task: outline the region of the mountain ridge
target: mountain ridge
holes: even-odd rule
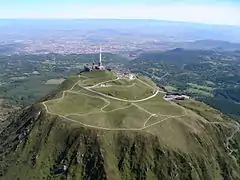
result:
[[[154,91],[150,87],[157,88],[151,80],[136,76],[132,81],[127,75],[117,79],[115,73],[109,72],[91,72],[71,77],[60,85],[58,89],[45,97],[30,107],[26,108],[11,116],[11,124],[1,133],[0,140],[1,149],[0,154],[5,157],[2,166],[3,170],[0,174],[8,179],[68,179],[191,179],[236,179],[240,177],[238,173],[239,165],[239,139],[239,125],[234,123],[231,119],[223,115],[219,112],[204,104],[193,100],[173,102],[171,103],[163,101],[163,95],[156,96],[144,102],[135,102],[140,97],[150,97]],[[111,96],[120,99],[125,97],[133,103],[132,108],[128,110],[129,102],[119,102],[115,99],[108,98]],[[95,107],[96,116],[89,114]],[[84,117],[80,117],[79,113],[88,114]],[[68,91],[74,91],[81,94],[72,94]],[[112,103],[104,102],[104,97]],[[73,109],[75,105],[82,108]],[[89,96],[100,96],[97,99]],[[186,115],[181,114],[184,108]],[[157,114],[160,108],[161,115]],[[91,128],[96,126],[104,128]],[[114,128],[119,130],[108,130]],[[136,85],[138,90],[134,89]],[[119,86],[123,86],[122,90]]]

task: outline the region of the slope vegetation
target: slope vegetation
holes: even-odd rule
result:
[[[60,85],[58,89],[47,96],[34,105],[23,110],[9,118],[12,122],[0,135],[1,158],[1,176],[7,179],[76,179],[97,180],[108,179],[112,180],[129,179],[150,179],[179,179],[183,180],[192,179],[206,180],[217,179],[227,179],[234,180],[240,178],[239,170],[240,156],[239,152],[240,146],[239,124],[212,108],[202,103],[192,100],[177,102],[168,102],[163,99],[164,95],[151,80],[132,75],[105,71],[82,73],[71,77]]]

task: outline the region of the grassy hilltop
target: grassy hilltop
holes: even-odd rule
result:
[[[177,102],[169,102],[163,99],[164,95],[150,79],[128,74],[120,74],[108,71],[96,71],[92,72],[86,72],[71,77],[60,85],[58,89],[47,96],[34,105],[11,116],[12,123],[4,130],[0,137],[1,157],[5,157],[1,161],[2,170],[0,175],[8,179],[80,179],[97,180],[107,179],[111,180],[130,179],[152,180],[159,179],[180,179],[184,180],[191,179],[197,180],[226,179],[234,180],[240,178],[239,170],[240,158],[239,150],[240,146],[239,124],[233,121],[216,110],[202,103],[192,100]]]
[[[182,116],[185,112],[182,108],[172,105],[163,99],[164,94],[159,92],[157,86],[147,79],[143,79],[138,77],[134,77],[130,80],[129,77],[119,77],[115,74],[111,72],[92,72],[90,73],[83,73],[76,79],[76,83],[69,89],[64,91],[59,98],[44,102],[44,105],[48,113],[54,115],[59,115],[68,120],[78,122],[84,126],[99,129],[103,129],[116,131],[121,130],[144,130],[146,125],[151,125],[151,120],[155,123],[171,117],[172,118]]]

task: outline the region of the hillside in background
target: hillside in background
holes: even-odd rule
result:
[[[232,51],[239,50],[240,48],[240,43],[232,43],[227,41],[223,41],[217,40],[207,39],[209,40],[198,40],[193,42],[181,43],[180,42],[179,47],[186,49],[197,49],[201,50],[202,49],[206,50],[210,50],[214,49],[220,51]]]
[[[139,76],[108,71],[85,72],[71,77],[65,81],[54,91],[34,104],[12,115],[7,119],[11,122],[0,135],[0,142],[1,170],[0,174],[2,178],[23,180],[30,179],[79,179],[98,180],[107,179],[111,180],[130,179],[152,180],[157,179],[167,180],[172,179],[186,180],[225,179],[234,180],[240,178],[239,170],[240,158],[240,145],[239,124],[216,110],[203,103],[194,100],[178,101],[168,101],[164,99],[164,93],[150,79]]]
[[[189,50],[178,48],[173,50],[162,52],[157,51],[155,52],[149,52],[143,53],[133,61],[129,61],[125,66],[131,69],[132,72],[144,75],[150,77],[156,82],[165,86],[167,91],[172,92],[178,92],[185,93],[216,108],[229,115],[237,119],[240,119],[239,88],[240,90],[240,55],[238,51],[232,52],[213,50]]]

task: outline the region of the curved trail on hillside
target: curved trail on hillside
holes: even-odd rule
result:
[[[237,163],[237,159],[232,155],[232,153],[240,150],[232,148],[230,146],[230,142],[234,137],[236,134],[240,132],[240,125],[238,123],[233,127],[237,127],[236,128],[229,137],[227,137],[226,141],[225,146],[229,153],[230,158],[231,156]]]
[[[49,111],[47,106],[43,102],[43,105],[45,108],[48,114],[55,115],[53,116],[58,116],[66,120],[68,120],[75,123],[81,124],[83,126],[92,128],[97,129],[105,130],[110,131],[136,131],[143,130],[147,128],[151,127],[155,125],[165,121],[171,118],[175,118],[184,116],[185,115],[179,116],[171,116],[161,120],[157,122],[141,128],[108,128],[99,126],[95,126],[83,123],[79,121],[69,118],[68,116],[73,115],[80,115],[78,114],[72,114],[65,116],[60,115],[55,113],[53,113]]]
[[[149,97],[137,100],[128,100],[114,97],[106,95],[106,94],[95,91],[91,89],[100,85],[108,82],[112,82],[120,79],[119,77],[117,78],[112,80],[108,80],[89,87],[85,87],[80,85],[81,80],[77,81],[70,89],[63,91],[63,93],[61,97],[54,100],[62,100],[67,92],[79,94],[84,94],[91,97],[96,98],[102,99],[106,103],[99,111],[88,113],[80,114],[76,113],[74,114],[70,114],[66,116],[63,116],[49,111],[47,106],[45,103],[49,101],[41,102],[44,107],[47,113],[53,115],[61,117],[64,120],[70,121],[76,123],[77,123],[85,127],[93,128],[98,129],[109,131],[141,131],[161,123],[172,118],[177,119],[183,117],[187,115],[187,109],[171,101],[167,101],[176,107],[183,109],[183,114],[178,116],[171,116],[159,114],[155,114],[150,112],[142,107],[134,103],[146,101],[153,98],[159,94],[158,88],[155,93]],[[142,127],[140,128],[108,128],[99,126],[95,126],[83,123],[79,121],[69,118],[68,116],[74,115],[81,116],[88,115],[96,113],[105,113],[112,112],[123,109],[126,109],[132,106],[134,106],[141,110],[150,115],[145,121]],[[231,154],[235,151],[237,151],[237,149],[232,149],[230,146],[230,142],[234,137],[236,134],[240,132],[240,125],[237,123],[218,122],[210,122],[206,120],[204,118],[200,120],[204,123],[216,125],[214,124],[221,124],[225,125],[228,124],[236,128],[226,140],[225,146],[231,157],[236,160],[236,158]],[[110,105],[110,101],[105,98],[113,99],[119,101],[125,102],[132,103],[131,105],[123,107],[108,111],[104,111],[104,109]],[[97,94],[100,96],[94,96],[83,93],[79,93],[75,91],[73,91],[74,87],[77,86],[77,85],[86,90],[95,94]],[[158,117],[159,115],[161,116],[165,116],[167,117],[157,122],[149,125],[146,124],[151,120],[152,117]],[[143,81],[139,79],[136,80],[138,80],[147,86],[153,89],[156,89]],[[101,96],[103,97],[98,97]]]
[[[94,88],[100,85],[105,83],[117,81],[118,80],[122,78],[117,77],[116,79],[104,81],[97,84],[89,87],[85,87],[81,85],[78,83],[75,85],[74,86],[71,90],[78,84],[78,86],[86,90],[104,97],[120,101],[125,102],[133,103],[146,101],[150,99],[155,97],[159,92],[157,88],[155,91],[156,92],[152,95],[146,98],[145,98],[138,100],[129,100],[118,98],[111,96],[105,94],[97,91],[92,90],[92,88]],[[155,88],[151,86],[145,82],[139,79],[136,79],[147,86],[152,89],[156,89]]]
[[[107,98],[116,100],[120,101],[125,102],[133,103],[146,101],[155,97],[159,92],[158,90],[152,95],[146,98],[141,99],[137,100],[129,100],[118,98],[111,96],[105,94],[100,92],[95,91],[89,88],[87,88],[78,84],[80,87],[86,90],[99,95],[102,96],[106,97]]]
[[[118,76],[116,79],[104,81],[96,84],[92,86],[88,86],[84,88],[94,88],[102,84],[109,83],[107,82],[112,82],[116,81],[120,79]]]
[[[60,98],[53,100],[56,101],[61,100],[65,97],[65,93],[69,92],[70,93],[81,94],[85,94],[86,93],[81,93],[73,91],[74,87],[78,85],[82,88],[95,94],[98,94],[99,96],[94,96],[86,94],[87,96],[101,99],[105,102],[108,103],[102,107],[99,111],[89,113],[85,113],[81,114],[77,113],[67,115],[67,116],[63,116],[55,113],[50,112],[46,104],[47,101],[46,101],[42,103],[48,113],[52,115],[55,115],[73,122],[78,123],[84,126],[99,129],[113,131],[117,131],[130,130],[132,131],[143,130],[157,124],[167,120],[167,119],[171,118],[175,118],[184,116],[185,115],[177,116],[170,116],[158,114],[154,114],[150,112],[136,104],[132,104],[128,106],[119,108],[109,111],[104,111],[104,107],[105,108],[110,105],[110,101],[104,98],[105,97],[107,98],[130,103],[134,103],[146,101],[150,99],[155,97],[159,92],[158,90],[152,95],[146,98],[141,99],[137,100],[129,100],[118,98],[113,97],[93,90],[90,88],[93,88],[105,83],[112,82],[120,79],[119,76],[118,78],[101,82],[93,86],[87,87],[81,86],[80,84],[81,80],[77,81],[69,90],[65,90]],[[72,115],[76,115],[81,116],[86,115],[103,112],[104,113],[113,112],[118,110],[125,109],[130,107],[133,106],[151,115],[146,119],[142,128],[108,128],[97,126],[95,126],[89,125],[66,117]],[[146,126],[147,122],[152,118],[150,117],[157,117],[158,115],[165,116],[167,117],[153,124]],[[153,89],[156,89],[145,82],[139,79],[136,80],[138,80],[142,83],[149,87]],[[102,97],[98,97],[100,96],[104,96]]]

